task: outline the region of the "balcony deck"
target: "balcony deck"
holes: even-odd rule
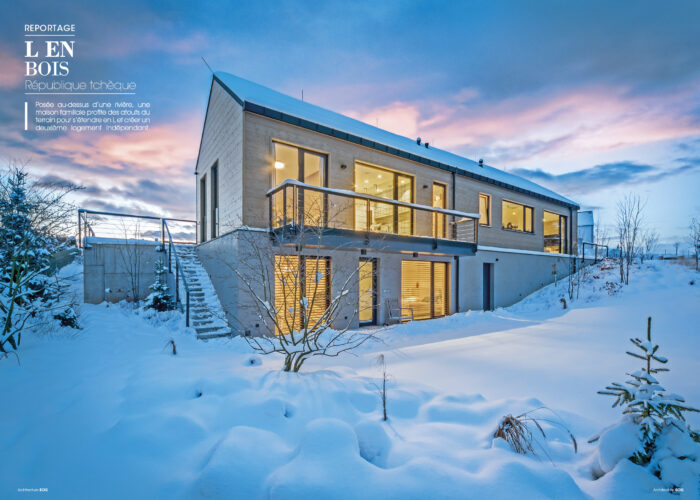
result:
[[[475,254],[478,242],[478,214],[427,206],[343,190],[305,184],[295,180],[288,180],[267,192],[269,204],[269,228],[277,243],[285,245],[317,245],[330,248],[365,249],[463,256]]]

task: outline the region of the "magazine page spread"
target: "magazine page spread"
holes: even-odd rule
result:
[[[603,499],[700,498],[700,200],[700,2],[688,0],[669,2],[441,1],[231,0],[207,2],[142,0],[16,0],[0,4],[0,498],[80,499]]]

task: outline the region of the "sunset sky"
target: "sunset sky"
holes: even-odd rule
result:
[[[0,154],[3,162],[28,159],[31,172],[48,180],[68,179],[86,186],[76,202],[85,207],[183,217],[194,217],[194,169],[211,77],[201,57],[215,70],[230,72],[288,94],[328,108],[409,137],[419,136],[434,145],[527,177],[591,208],[605,225],[614,222],[616,200],[628,192],[637,192],[647,200],[647,220],[667,243],[684,240],[691,217],[700,215],[700,1],[646,2],[477,1],[469,2],[290,2],[191,2],[175,8],[164,1],[138,2],[126,0],[117,2],[60,1],[6,2],[0,8]],[[24,107],[23,26],[28,23],[75,23],[76,47],[69,80],[106,79],[137,82],[137,99],[152,102],[153,125],[148,132],[120,134],[49,134],[23,131]]]

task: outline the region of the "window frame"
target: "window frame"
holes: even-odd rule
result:
[[[399,182],[399,175],[406,178],[410,181],[411,197],[410,203],[415,203],[416,196],[415,183],[415,176],[408,173],[395,170],[360,160],[355,160],[353,171],[353,191],[357,193],[357,166],[359,165],[380,170],[394,176],[393,183],[393,191],[392,198],[386,198],[387,200],[398,201]],[[400,234],[398,231],[398,206],[392,204],[393,210],[393,231],[389,233],[378,233],[381,234]],[[411,217],[410,219],[411,225],[409,236],[415,235],[415,209],[410,209]],[[353,211],[353,230],[357,231],[370,232],[369,228],[362,229],[358,229],[357,216],[356,211]]]
[[[276,144],[296,149],[298,154],[298,170],[297,181],[304,183],[305,169],[304,155],[308,154],[323,158],[323,167],[322,171],[323,179],[323,187],[328,187],[329,179],[329,154],[321,151],[308,148],[291,143],[275,139],[272,139],[272,155],[271,178],[272,189],[280,184],[276,183],[276,175],[274,166],[276,155],[275,148]],[[324,225],[328,222],[328,195],[324,192],[322,195],[323,214],[321,219]],[[304,190],[300,189],[299,195],[298,208],[299,212],[304,214]]]
[[[568,216],[564,215],[548,210],[543,210],[543,251],[545,252],[552,253],[567,254],[569,246],[568,237]],[[545,214],[549,214],[557,216],[559,219],[559,252],[548,252],[546,249],[546,240],[547,236],[544,229],[544,222]],[[562,219],[564,223],[562,226]]]
[[[219,237],[219,219],[218,215],[219,209],[219,176],[218,159],[210,169],[210,183],[211,225],[210,240]]]
[[[329,161],[329,153],[301,146],[291,143],[275,139],[272,139],[272,145],[273,149],[272,154],[273,159],[272,164],[272,188],[276,187],[280,184],[275,184],[275,170],[274,166],[275,158],[275,144],[280,144],[280,145],[297,149],[299,157],[298,160],[298,174],[296,180],[303,183],[304,181],[304,153],[306,153],[324,158],[323,179],[323,187],[328,187]]]
[[[492,223],[492,196],[488,194],[479,192],[479,201],[483,195],[487,200],[487,207],[488,223],[482,223],[480,217],[479,221],[479,225],[486,227],[491,227]],[[480,209],[480,203],[478,208]]]
[[[433,181],[431,189],[431,205],[435,208],[440,208],[444,210],[449,209],[448,200],[448,184],[440,181]],[[432,222],[433,226],[432,231],[434,237],[443,239],[447,239],[448,227],[447,214],[441,214],[437,212],[433,212],[433,218]],[[434,203],[435,187],[440,186],[443,190],[444,199],[442,207],[435,207]],[[443,222],[442,225],[442,235],[438,235],[437,224],[438,217],[442,217]]]
[[[294,258],[298,259],[298,263],[300,275],[299,279],[300,283],[300,293],[306,296],[308,283],[307,262],[310,260],[318,262],[316,263],[324,262],[326,270],[325,279],[325,291],[321,292],[325,300],[324,311],[330,306],[332,289],[332,258],[328,256],[302,255],[275,254],[274,258],[275,266],[278,266],[278,259],[285,259]],[[281,279],[276,268],[273,273],[274,283],[274,293],[273,302],[276,309],[280,312],[277,293],[277,280]],[[299,327],[306,321],[303,310],[299,311]],[[289,334],[290,332],[281,332],[275,331],[276,336]],[[288,305],[288,298],[285,297],[283,306]],[[296,319],[292,319],[293,323],[296,324]],[[296,302],[296,296],[291,299]],[[295,303],[295,308],[300,306]],[[287,314],[286,308],[284,314]]]
[[[415,318],[418,320],[434,319],[451,315],[451,302],[452,298],[451,281],[451,272],[452,268],[450,262],[435,260],[422,260],[402,259],[400,266],[400,292],[399,303],[401,308],[411,308],[404,303],[405,296],[403,292],[404,288],[405,269],[404,264],[419,263],[429,264],[430,283],[429,287],[430,301],[430,313],[429,317]],[[435,265],[443,265],[445,274],[443,286],[445,295],[443,301],[444,314],[437,316],[435,313]]]
[[[531,234],[535,234],[535,228],[534,224],[535,216],[535,208],[530,205],[512,200],[503,198],[501,206],[501,229],[506,231],[510,231],[518,233]],[[523,229],[515,229],[511,228],[503,227],[503,212],[504,214],[503,206],[505,203],[509,203],[521,206],[523,207]],[[531,229],[530,232],[526,230],[527,225],[526,223],[527,219],[526,215],[529,208],[531,215],[530,225]]]
[[[207,199],[206,192],[207,180],[207,176],[205,173],[200,179],[200,211],[200,242],[203,243],[207,241],[206,237],[207,235]]]

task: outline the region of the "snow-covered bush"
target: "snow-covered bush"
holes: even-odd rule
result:
[[[5,353],[9,347],[15,350],[20,346],[22,332],[29,321],[60,306],[61,283],[57,276],[52,276],[56,267],[53,257],[57,252],[65,250],[70,240],[59,237],[68,217],[70,205],[63,201],[64,195],[78,188],[74,186],[28,185],[26,172],[20,167],[14,167],[2,175],[0,183],[0,353]]]
[[[166,282],[166,270],[162,260],[157,260],[155,264],[155,274],[156,278],[154,283],[149,288],[151,292],[147,299],[146,307],[160,312],[172,310],[175,308],[175,303],[172,296],[169,292],[169,288]]]
[[[73,307],[70,306],[59,312],[53,315],[54,319],[58,320],[61,327],[68,327],[72,328],[77,329],[79,328],[77,315]]]
[[[694,432],[686,425],[684,413],[700,411],[686,403],[683,397],[666,391],[655,377],[658,373],[668,371],[664,366],[669,360],[658,354],[659,345],[653,343],[651,336],[651,318],[648,318],[648,324],[646,342],[638,338],[629,339],[639,351],[626,354],[643,361],[641,370],[626,374],[632,377],[623,384],[615,382],[598,393],[615,397],[614,407],[623,406],[623,418],[619,423],[607,429],[590,441],[598,441],[600,474],[611,471],[620,459],[627,458],[636,464],[645,467],[664,482],[670,490],[678,487],[697,488],[697,475],[700,471],[700,445],[693,440]],[[679,475],[679,470],[693,473],[687,476]]]

